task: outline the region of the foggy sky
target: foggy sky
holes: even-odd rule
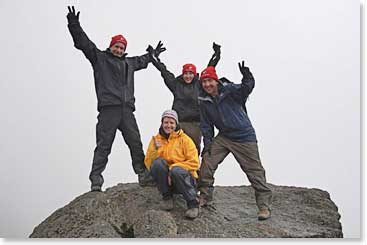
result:
[[[199,72],[206,66],[212,54],[212,41],[222,44],[222,56],[217,66],[218,77],[224,76],[236,83],[241,83],[241,74],[236,63],[242,60],[249,66],[256,80],[255,88],[247,104],[249,115],[257,134],[260,156],[265,169],[268,182],[277,185],[317,188],[327,191],[340,210],[344,237],[360,237],[360,121],[360,30],[359,1],[336,0],[220,1],[216,0],[156,1],[26,1],[0,1],[1,56],[0,61],[1,151],[0,160],[2,164],[0,218],[0,236],[5,237],[27,237],[35,227],[56,210],[91,188],[88,178],[95,144],[96,102],[92,67],[81,51],[75,49],[67,25],[67,5],[74,5],[80,13],[81,26],[93,42],[102,50],[106,49],[112,36],[122,33],[128,41],[127,51],[130,56],[143,55],[148,44],[156,45],[160,39],[168,50],[159,57],[175,75],[180,75],[183,63],[195,63]],[[152,135],[157,133],[162,112],[171,107],[173,98],[156,68],[150,64],[148,68],[135,73],[136,116],[145,151]],[[104,176],[105,180],[104,189],[120,183],[138,182],[132,168],[129,151],[118,131]],[[231,155],[219,167],[215,176],[215,185],[250,185],[237,163]]]

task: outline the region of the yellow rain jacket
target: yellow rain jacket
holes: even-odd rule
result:
[[[199,160],[198,153],[196,147],[191,138],[180,129],[176,132],[171,133],[168,139],[159,134],[156,135],[155,138],[160,141],[162,146],[156,149],[153,137],[149,145],[144,162],[148,170],[153,162],[156,158],[161,158],[165,160],[168,164],[170,171],[174,166],[178,166],[183,168],[190,172],[193,177],[197,179],[198,177],[197,171],[199,168]]]

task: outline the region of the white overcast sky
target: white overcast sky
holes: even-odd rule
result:
[[[1,143],[0,152],[1,171],[0,236],[5,237],[27,237],[37,225],[57,209],[67,204],[77,196],[90,190],[88,177],[95,145],[96,99],[91,65],[80,51],[75,49],[67,27],[67,5],[75,5],[80,14],[81,25],[92,41],[102,50],[107,47],[112,36],[122,33],[128,41],[127,51],[130,56],[144,54],[148,44],[155,46],[160,39],[168,50],[160,56],[172,73],[179,75],[184,63],[194,63],[201,72],[212,54],[212,41],[222,44],[222,58],[217,66],[217,73],[239,84],[241,77],[237,64],[242,59],[249,66],[256,80],[256,86],[247,104],[249,115],[257,134],[261,159],[265,168],[268,182],[278,185],[318,188],[329,192],[339,209],[345,237],[360,237],[360,231],[360,86],[360,2],[355,0],[295,0],[259,1],[255,0],[149,1],[87,1],[5,0],[0,2],[0,46],[2,50],[0,58]],[[135,74],[136,115],[145,151],[152,135],[157,133],[162,111],[171,107],[173,98],[154,66],[150,65]],[[104,188],[113,186],[119,183],[136,182],[128,149],[118,131],[104,176],[105,180]],[[233,157],[227,157],[216,173],[216,185],[249,185],[248,180]]]

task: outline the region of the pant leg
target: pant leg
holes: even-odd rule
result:
[[[96,127],[96,147],[94,151],[93,163],[92,164],[92,169],[89,176],[92,185],[102,186],[104,182],[103,178],[102,173],[106,167],[108,160],[108,155],[110,154],[112,145],[115,137],[116,131],[118,127],[121,117],[121,107],[115,106],[108,106],[101,108],[98,117],[98,121]]]
[[[181,167],[176,166],[172,168],[169,174],[170,174],[172,181],[172,183],[175,189],[178,193],[183,195],[186,201],[189,208],[198,207],[199,203],[198,202],[195,187],[194,189],[195,184],[195,180],[192,176],[188,171]]]
[[[211,198],[212,196],[214,180],[214,176],[215,172],[219,165],[225,158],[229,153],[229,151],[226,146],[221,137],[222,136],[218,136],[214,138],[214,139],[211,145],[210,153],[205,153],[202,159],[202,162],[200,167],[199,186],[200,194]]]
[[[122,119],[120,123],[119,128],[125,141],[129,148],[132,160],[132,164],[135,174],[143,173],[146,169],[144,162],[145,155],[144,154],[143,147],[140,134],[138,127],[132,108],[124,105],[122,113]]]
[[[201,146],[201,141],[202,135],[199,122],[180,122],[180,126],[184,131],[193,141],[198,151],[198,154],[200,154]]]
[[[171,198],[172,194],[171,189],[168,184],[168,179],[169,169],[167,163],[164,159],[160,158],[156,158],[158,159],[153,160],[152,164],[150,168],[150,174],[153,178],[154,180],[157,184],[158,189],[162,195],[164,199]]]
[[[230,149],[233,154],[235,158],[239,163],[241,168],[246,174],[252,186],[255,190],[255,196],[257,205],[259,208],[266,207],[270,209],[272,196],[272,192],[266,181],[265,172],[260,160],[257,143],[253,142],[247,143],[241,143],[233,142],[228,144],[230,145]]]

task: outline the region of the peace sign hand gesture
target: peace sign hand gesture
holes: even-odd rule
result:
[[[74,7],[75,6],[70,7],[69,5],[68,8],[69,11],[67,15],[68,23],[70,24],[75,23],[79,23],[79,17],[80,11],[77,12],[77,15]]]

